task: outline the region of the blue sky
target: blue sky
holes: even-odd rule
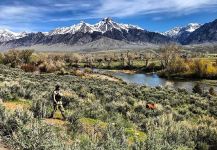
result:
[[[43,31],[49,31],[57,27],[68,26],[78,23],[82,20],[83,21],[93,24],[105,17],[112,17],[114,21],[124,23],[134,24],[151,31],[158,31],[160,32],[168,30],[176,26],[183,26],[189,23],[197,22],[202,24],[217,19],[217,0],[0,0],[0,28],[6,28],[13,31],[26,31],[30,32]]]

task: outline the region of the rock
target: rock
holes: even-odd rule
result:
[[[3,101],[0,97],[0,104],[4,102]]]

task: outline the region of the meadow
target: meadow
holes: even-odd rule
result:
[[[186,91],[181,89],[177,91],[160,87],[150,88],[144,86],[128,85],[123,82],[81,77],[73,75],[59,75],[56,73],[38,74],[28,73],[18,69],[2,65],[0,67],[0,86],[0,96],[4,104],[0,104],[0,128],[1,134],[6,143],[13,149],[97,149],[161,149],[172,150],[177,149],[181,150],[192,149],[214,149],[216,146],[217,134],[217,119],[217,99],[216,95],[204,94],[190,94]],[[63,100],[67,115],[68,121],[62,121],[59,112],[56,115],[54,120],[48,118],[52,110],[51,94],[57,82],[61,83],[64,96]],[[158,107],[154,110],[146,108],[146,103],[155,103]],[[13,104],[16,106],[20,105],[20,109],[16,110]]]
[[[189,150],[193,149],[202,150],[213,150],[217,147],[216,143],[217,139],[217,94],[212,88],[208,91],[202,91],[198,85],[193,89],[194,93],[190,93],[182,88],[177,90],[164,87],[157,87],[153,88],[124,83],[123,81],[108,74],[92,73],[91,67],[110,69],[131,69],[135,71],[140,71],[148,68],[155,69],[162,73],[181,73],[187,70],[179,70],[184,66],[188,66],[188,71],[192,71],[191,69],[205,73],[201,78],[211,77],[215,78],[215,70],[208,75],[209,70],[215,68],[215,58],[210,59],[205,57],[198,59],[199,55],[195,58],[184,58],[176,53],[162,54],[161,59],[155,57],[150,53],[146,53],[142,51],[132,53],[127,51],[115,53],[111,52],[89,53],[41,53],[30,50],[16,51],[14,49],[0,55],[0,99],[4,102],[0,104],[0,130],[1,136],[10,149],[31,150],[49,150],[96,149],[117,149],[172,150]],[[63,122],[60,112],[56,113],[53,119],[49,118],[52,111],[52,93],[57,83],[61,83],[61,88],[63,95],[63,105],[66,111],[67,120]],[[154,109],[147,107],[148,104],[155,105]],[[174,52],[175,48],[170,46],[173,51]],[[196,63],[200,67],[194,67]],[[78,69],[81,67],[85,69]]]

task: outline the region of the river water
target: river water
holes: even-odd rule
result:
[[[201,80],[171,80],[159,77],[156,73],[149,74],[139,73],[135,73],[131,74],[117,71],[114,72],[112,71],[109,72],[112,73],[113,76],[119,78],[128,83],[141,85],[145,85],[149,87],[166,86],[177,89],[179,88],[181,89],[185,89],[190,92],[191,92],[196,83],[200,83],[201,87],[205,90],[208,90],[211,86],[207,84]],[[108,70],[98,70],[98,69],[94,71],[101,72],[108,72]],[[212,86],[216,91],[217,91],[217,86]],[[216,83],[217,85],[217,80]]]

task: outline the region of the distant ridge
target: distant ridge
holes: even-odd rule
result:
[[[207,23],[203,25],[199,28],[190,34],[182,43],[183,44],[193,44],[210,43],[216,43],[217,41],[217,19],[212,22],[208,23]]]
[[[142,44],[147,45],[147,43],[154,44],[164,44],[170,42],[170,38],[165,36],[158,33],[148,31],[141,28],[137,26],[128,24],[123,24],[115,22],[110,18],[104,18],[103,20],[93,25],[84,22],[80,22],[79,24],[68,27],[58,28],[46,33],[39,32],[37,33],[30,33],[25,36],[18,39],[14,39],[6,41],[1,41],[0,46],[3,48],[11,48],[24,47],[28,47],[36,45],[47,45],[62,44],[79,47],[79,46],[88,45],[88,43],[95,43],[96,45],[100,45],[96,43],[101,41],[100,46],[103,50],[103,43],[105,44],[105,47],[108,47],[108,43],[104,40],[103,41],[99,39],[107,39],[105,38],[111,39],[116,41],[111,45],[111,50],[113,47],[117,48],[124,43],[129,43],[126,45],[133,45],[137,44],[141,45]]]
[[[190,34],[202,26],[201,24],[195,23],[190,23],[186,26],[182,27],[176,27],[170,30],[163,33],[162,34],[171,38],[180,43],[183,43]]]
[[[136,48],[144,46],[144,49],[147,45],[158,46],[162,44],[173,43],[175,42],[183,45],[192,44],[200,44],[212,42],[217,42],[217,20],[203,25],[196,23],[191,23],[183,27],[177,27],[163,33],[151,32],[134,25],[118,23],[114,21],[110,18],[104,18],[99,22],[93,25],[82,21],[78,24],[67,27],[63,27],[54,29],[49,32],[27,33],[26,32],[16,33],[5,29],[0,30],[0,50],[23,47],[35,47],[39,45],[42,47],[54,47],[51,45],[63,45],[67,47],[73,47],[77,50],[79,47],[83,50],[84,48],[89,49],[105,49],[109,49],[130,48]],[[97,47],[93,45],[99,45]]]

